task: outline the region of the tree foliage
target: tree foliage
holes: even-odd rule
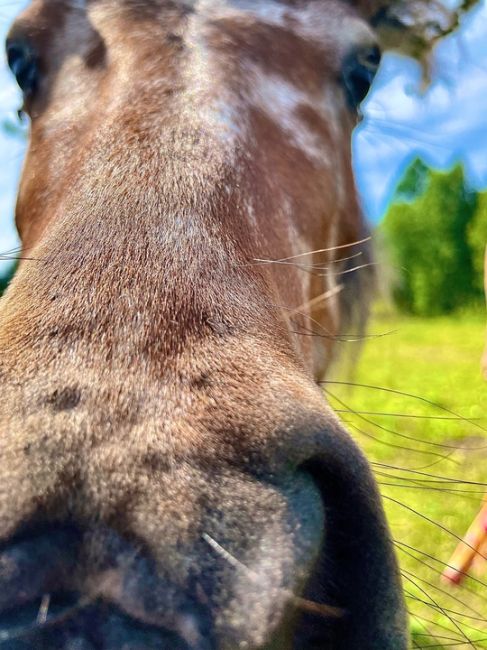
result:
[[[0,297],[4,293],[12,278],[17,268],[17,263],[13,263],[7,268],[2,270],[0,274]]]
[[[408,169],[397,189],[395,199],[381,227],[382,235],[396,273],[393,289],[393,296],[397,305],[405,311],[423,316],[447,313],[476,299],[479,295],[479,270],[480,240],[483,254],[487,229],[487,202],[483,199],[483,218],[477,215],[477,195],[469,189],[465,181],[463,168],[458,164],[446,173],[429,169],[422,161],[416,159]]]
[[[474,280],[476,288],[479,292],[483,292],[483,276],[484,272],[483,268],[484,262],[485,247],[487,243],[487,192],[483,192],[478,194],[475,213],[468,227],[468,241],[472,254],[472,260],[474,271]]]

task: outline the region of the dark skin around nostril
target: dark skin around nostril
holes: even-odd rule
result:
[[[103,640],[103,646],[104,650],[119,650],[126,645],[128,648],[136,650],[159,650],[163,648],[174,650],[192,650],[178,635],[170,631],[163,632],[160,629],[152,628],[135,623],[121,613],[112,613],[103,620],[99,629],[100,636]]]
[[[22,605],[42,596],[63,585],[72,573],[76,564],[76,553],[77,547],[69,531],[60,530],[47,534],[38,535],[32,538],[18,541],[0,551],[0,613]]]
[[[79,637],[68,640],[65,644],[63,650],[96,650],[95,646],[88,640],[80,637]]]

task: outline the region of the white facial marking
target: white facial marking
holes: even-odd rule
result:
[[[323,52],[324,57],[333,57],[332,65],[337,65],[354,44],[374,42],[372,31],[363,21],[352,15],[347,7],[333,6],[333,10],[325,11],[315,2],[298,9],[274,0],[199,0],[196,5],[196,12],[190,19],[188,43],[191,53],[191,64],[187,69],[188,106],[196,107],[213,133],[231,145],[245,138],[248,124],[244,102],[263,112],[285,132],[289,142],[315,164],[324,167],[329,167],[331,163],[321,139],[299,113],[300,109],[307,108],[320,117],[327,126],[333,141],[343,138],[343,130],[338,121],[341,108],[338,89],[324,86],[322,91],[312,95],[301,90],[281,76],[266,73],[256,64],[240,68],[246,87],[245,96],[233,94],[222,75],[220,53],[212,52],[204,37],[219,30],[218,21],[226,20],[235,21],[243,28],[251,30],[255,22],[282,28],[307,41],[313,41]]]
[[[313,41],[325,49],[331,44],[334,50],[339,49],[338,56],[342,56],[355,44],[361,44],[376,41],[372,29],[362,20],[350,14],[349,9],[345,6],[336,5],[325,12],[320,3],[309,2],[307,6],[298,8],[283,4],[278,0],[200,0],[197,6],[200,14],[212,20],[225,19],[233,19],[241,21],[255,21],[285,29],[306,40]]]
[[[254,205],[252,198],[247,198],[245,201],[245,206],[246,210],[249,220],[250,225],[256,230],[258,226],[258,222],[256,218],[256,213]]]
[[[299,108],[307,107],[322,115],[322,107],[319,102],[314,102],[309,96],[281,77],[264,73],[255,68],[252,74],[252,79],[249,85],[251,89],[251,102],[255,107],[263,112],[279,126],[286,134],[291,144],[305,154],[307,158],[322,166],[328,166],[330,162],[328,157],[319,138],[305,123],[299,115]]]
[[[337,278],[335,271],[341,265],[333,264],[333,257],[334,251],[331,251],[329,258],[327,261],[327,269],[325,277],[325,282],[326,290],[329,294],[328,303],[329,311],[332,321],[332,326],[335,331],[337,331],[339,324],[339,294]],[[336,213],[330,225],[329,244],[330,248],[338,245],[339,223]]]
[[[196,13],[190,17],[186,37],[186,46],[190,55],[190,59],[183,70],[186,89],[181,106],[181,111],[187,113],[188,123],[193,123],[197,119],[199,124],[210,137],[215,137],[226,144],[227,154],[234,152],[236,140],[244,134],[243,124],[239,118],[237,110],[238,104],[225,81],[217,56],[208,45],[206,38],[205,17],[208,0],[202,0],[197,4],[198,9]]]

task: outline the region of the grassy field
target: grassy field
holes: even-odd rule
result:
[[[369,328],[371,337],[367,339],[358,362],[352,372],[337,369],[332,375],[332,380],[353,382],[354,386],[331,382],[324,385],[328,398],[372,461],[380,485],[400,560],[413,635],[413,648],[487,648],[487,562],[459,587],[444,585],[438,577],[457,543],[455,535],[463,536],[479,508],[487,482],[487,383],[480,378],[479,362],[484,340],[485,318],[482,313],[427,319],[399,316],[382,307],[377,309]]]

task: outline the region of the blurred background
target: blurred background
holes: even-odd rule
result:
[[[459,30],[438,44],[432,60],[432,84],[425,90],[418,62],[393,54],[386,54],[372,90],[363,106],[363,120],[354,133],[353,151],[356,180],[365,213],[371,225],[376,245],[379,293],[358,362],[337,367],[324,388],[327,398],[365,449],[374,466],[381,487],[401,565],[415,648],[487,648],[487,574],[486,547],[460,586],[446,585],[439,576],[478,510],[487,485],[487,387],[480,374],[480,360],[485,338],[485,310],[483,290],[483,258],[487,237],[487,5],[484,0],[465,16]],[[15,196],[29,125],[16,115],[22,100],[3,59],[0,70],[0,286],[5,287],[14,266],[18,243],[13,221]],[[12,0],[0,0],[0,31],[2,38],[23,4]]]

